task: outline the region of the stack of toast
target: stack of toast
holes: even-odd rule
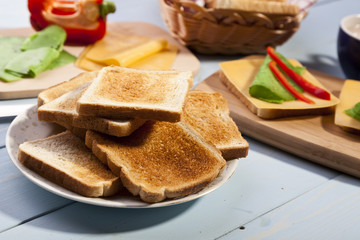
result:
[[[109,66],[97,72],[85,72],[70,80],[45,90],[38,95],[38,120],[52,122],[64,126],[67,130],[59,134],[43,139],[26,142],[20,145],[18,158],[24,165],[46,178],[70,190],[87,197],[103,197],[117,194],[123,186],[135,196],[139,196],[141,200],[151,203],[162,201],[168,198],[178,198],[200,191],[222,173],[228,159],[247,157],[248,144],[229,115],[229,109],[226,100],[221,94],[190,90],[192,86],[192,73],[185,71],[151,71]]]

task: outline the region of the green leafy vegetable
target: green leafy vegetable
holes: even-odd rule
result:
[[[271,56],[267,55],[258,72],[251,86],[250,87],[249,92],[251,96],[262,100],[273,103],[281,103],[287,101],[295,100],[295,98],[277,79],[273,74],[268,65],[271,60],[272,62]],[[277,53],[280,57],[286,64],[290,68],[300,74],[306,69],[302,67],[294,67],[285,57],[278,53]],[[291,78],[284,74],[291,85],[299,92],[303,92],[303,89],[296,84]]]
[[[360,102],[358,102],[354,107],[349,109],[345,110],[345,113],[357,120],[360,121]]]
[[[5,67],[5,71],[15,76],[23,78],[31,78],[35,77],[40,73],[47,69],[51,62],[56,59],[59,55],[59,51],[49,47],[43,47],[41,48],[33,49],[22,52],[14,57]]]
[[[0,37],[0,78],[4,81],[9,82],[14,81],[20,79],[20,77],[5,72],[5,67],[9,61],[21,52],[20,48],[25,39],[26,38],[20,37]]]
[[[48,66],[46,70],[49,70],[60,67],[62,66],[76,61],[76,57],[63,50],[62,50],[57,58],[53,61]]]
[[[56,68],[75,61],[76,57],[63,50],[62,51],[63,45],[66,39],[66,32],[61,27],[55,26],[49,26],[43,30],[35,33],[28,38],[18,37],[0,37],[0,79],[6,82],[14,81],[23,78],[33,78],[42,72]]]
[[[66,39],[66,34],[65,30],[60,27],[55,25],[51,25],[43,30],[35,33],[33,34],[24,41],[21,47],[22,52],[23,51],[40,48],[43,47],[49,47],[58,50],[62,50],[62,47]]]

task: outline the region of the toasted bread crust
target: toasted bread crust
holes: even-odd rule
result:
[[[38,107],[39,107],[59,97],[68,92],[73,90],[78,87],[88,82],[92,81],[95,76],[96,78],[97,72],[84,72],[79,74],[73,78],[67,81],[58,84],[46,89],[39,93],[38,98]]]
[[[114,136],[120,137],[129,135],[138,128],[145,123],[146,119],[132,119],[114,120],[108,119],[89,116],[78,116],[78,115],[73,118],[72,125],[75,127],[87,129],[94,130]]]
[[[168,198],[181,197],[195,192],[200,190],[210,182],[214,180],[223,170],[225,166],[225,161],[218,150],[206,142],[183,123],[175,123],[148,121],[131,135],[127,137],[119,138],[111,137],[91,131],[87,131],[86,138],[86,145],[93,151],[96,156],[109,166],[112,171],[121,178],[123,184],[133,195],[139,195],[142,200],[148,202],[158,202]]]
[[[112,118],[117,118],[130,117],[174,122],[179,121],[183,108],[187,93],[192,84],[192,72],[164,71],[153,71],[139,70],[113,66],[103,68],[99,73],[97,77],[79,100],[77,106],[78,115],[97,116]]]
[[[132,119],[128,118],[121,120],[112,120],[98,117],[88,116],[79,116],[76,110],[76,105],[78,100],[89,85],[89,82],[76,88],[72,91],[67,93],[52,101],[43,105],[38,108],[38,120],[43,121],[54,122],[66,127],[68,129],[73,130],[77,128],[90,129],[105,133],[110,135],[117,136],[126,136],[130,135],[133,131],[142,125],[146,120],[142,119]],[[79,133],[79,130],[74,132]]]
[[[190,91],[186,102],[183,115],[184,121],[188,124],[207,141],[211,143],[222,152],[223,157],[226,159],[242,158],[247,156],[249,146],[246,140],[242,136],[235,123],[230,116],[227,100],[219,93],[213,93],[201,91]]]
[[[47,138],[28,142],[21,144],[19,148],[18,158],[20,162],[33,171],[55,183],[79,194],[88,197],[111,196],[118,192],[121,187],[120,179],[114,175],[104,166],[100,162],[91,152],[87,150],[83,142],[78,138],[68,131]],[[62,145],[63,150],[51,149],[46,146],[57,145]],[[61,152],[65,150],[72,152],[76,151],[76,154],[71,155]],[[64,154],[59,161],[55,155],[55,151],[58,154]],[[70,159],[69,156],[73,156],[76,159]],[[87,167],[87,170],[82,170]],[[78,168],[74,168],[76,165]]]
[[[135,110],[134,107],[124,107],[126,106],[121,107],[105,106],[102,104],[93,104],[81,103],[77,109],[78,113],[84,116],[100,116],[104,118],[115,119],[130,117],[133,118],[140,118],[150,120],[155,120],[172,122],[176,122],[180,121],[182,109],[180,109],[177,111],[167,110],[161,109],[157,109],[154,107],[151,109],[143,109]]]

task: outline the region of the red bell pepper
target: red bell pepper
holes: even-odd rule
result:
[[[269,65],[269,67],[278,80],[282,83],[285,88],[298,99],[305,102],[310,104],[314,104],[315,102],[310,99],[309,99],[299,92],[290,84],[286,78],[282,73],[277,67],[277,63],[274,61],[270,61],[268,65]]]
[[[300,75],[288,67],[280,58],[275,52],[273,48],[269,46],[268,48],[267,46],[267,52],[271,58],[275,61],[286,74],[300,86],[306,91],[315,96],[322,99],[326,100],[330,100],[331,96],[330,93],[325,90],[321,88],[316,86],[309,82]]]
[[[50,25],[54,24],[64,28],[67,33],[67,38],[66,43],[75,44],[90,44],[103,38],[106,32],[106,15],[115,11],[115,6],[113,2],[100,0],[28,0],[28,8],[30,12],[30,22],[35,30],[40,30]]]

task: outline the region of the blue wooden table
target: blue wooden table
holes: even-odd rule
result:
[[[159,208],[145,209],[131,209],[102,207],[76,202],[53,194],[39,187],[23,176],[10,160],[5,145],[5,135],[14,116],[0,117],[0,239],[195,239],[360,239],[360,180],[316,164],[277,149],[245,136],[249,143],[250,149],[248,157],[240,160],[235,173],[230,180],[217,190],[197,200],[177,205]],[[310,10],[308,15],[301,24],[301,28],[291,39],[278,49],[287,56],[296,58],[306,66],[344,79],[337,59],[336,48],[336,39],[341,18],[350,14],[360,13],[360,0],[320,0]],[[158,2],[154,0],[115,0],[118,8],[116,13],[109,16],[109,21],[145,21],[165,28],[161,18]],[[28,14],[25,0],[0,1],[0,28],[29,27]],[[239,56],[226,57],[197,55],[201,62],[201,69],[195,83],[198,83],[219,69],[218,62],[238,58]],[[36,99],[0,101],[0,113],[10,105],[22,112],[22,107],[34,104]]]

